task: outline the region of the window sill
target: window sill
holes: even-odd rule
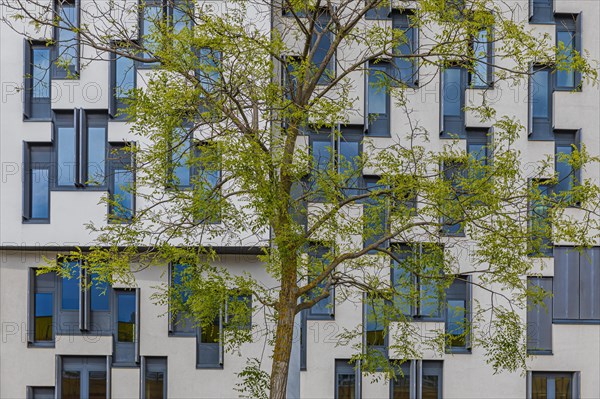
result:
[[[168,337],[181,338],[196,338],[196,334],[197,335],[195,332],[191,333],[175,332],[169,332],[168,335]]]
[[[332,314],[333,315],[328,315],[310,314],[311,313],[307,314],[307,320],[314,320],[327,321],[331,321],[335,320],[335,316]]]
[[[124,362],[116,363],[113,362],[112,364],[112,368],[139,368],[141,364],[133,362],[122,363]]]
[[[196,369],[209,370],[223,370],[224,368],[224,366],[222,364],[218,365],[202,365],[196,364]]]
[[[23,117],[23,122],[52,122],[52,118],[37,118],[33,117],[29,118]]]
[[[595,320],[595,319],[586,320],[584,319],[553,319],[552,323],[555,324],[563,324],[584,325],[600,325],[600,319]]]
[[[552,350],[527,350],[527,354],[529,355],[536,356],[553,356],[553,354]]]
[[[565,92],[570,93],[568,92],[576,93],[580,93],[582,92],[582,88],[580,87],[554,87],[554,91],[561,92]]]
[[[53,341],[51,342],[28,342],[27,345],[28,348],[41,348],[54,349],[55,347],[55,342]]]
[[[472,353],[471,349],[469,348],[447,348],[445,351],[446,354],[457,355],[455,354],[462,355],[471,355]]]
[[[23,219],[22,222],[22,224],[50,224],[50,219]]]

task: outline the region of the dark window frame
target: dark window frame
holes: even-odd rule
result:
[[[528,287],[537,286],[545,291],[549,293],[544,299],[542,304],[538,304],[528,303],[527,310],[527,353],[534,355],[553,355],[552,346],[552,329],[553,302],[551,296],[553,289],[553,277],[528,277]]]
[[[408,46],[411,54],[418,50],[419,46],[419,39],[420,31],[411,20],[416,16],[413,10],[404,10],[401,12],[397,10],[393,10],[391,13],[392,23],[392,29],[405,32],[405,36],[410,31],[411,39],[406,43],[400,43],[393,48],[393,55],[401,54],[400,47],[404,46]],[[419,87],[419,62],[418,58],[413,58],[408,60],[407,63],[411,64],[411,70],[408,78],[404,78],[401,71],[403,68],[398,67],[398,63],[403,61],[403,58],[394,56],[392,64],[394,78],[405,85],[410,88],[415,88]]]
[[[465,302],[464,317],[465,329],[472,327],[472,287],[471,276],[465,275],[456,275],[452,285],[446,289],[444,301],[444,320],[446,334],[451,335],[449,328],[449,314],[450,310],[449,301],[456,300]],[[460,354],[471,354],[471,331],[466,331],[465,336],[465,341],[464,345],[458,346],[451,346],[446,340],[445,351],[447,353]],[[458,289],[457,284],[464,285],[464,291]]]
[[[67,30],[63,29],[56,25],[53,29],[53,38],[55,43],[52,48],[53,52],[52,61],[53,59],[52,75],[52,79],[60,80],[69,79],[79,79],[80,71],[81,46],[79,33],[75,31],[76,40],[75,51],[76,55],[74,64],[71,64],[67,70],[57,65],[58,60],[64,55],[60,54],[61,40],[61,32],[67,32]],[[53,0],[53,16],[58,19],[60,16],[60,9],[64,4],[68,4],[74,6],[77,20],[77,24],[73,24],[73,21],[69,21],[69,25],[75,25],[79,28],[81,24],[81,7],[80,0]]]
[[[534,399],[533,391],[534,387],[533,380],[537,375],[548,378],[565,377],[569,377],[571,381],[571,387],[570,398],[580,398],[580,372],[576,371],[571,372],[563,371],[539,371],[536,370],[532,371],[528,371],[526,380],[527,382],[527,386],[526,399]],[[536,394],[535,398],[539,397]]]
[[[493,76],[494,56],[494,47],[493,26],[480,29],[478,35],[471,37],[471,48],[473,51],[473,57],[477,59],[473,65],[473,71],[468,71],[468,88],[479,89],[486,89],[493,88],[494,84]],[[476,69],[478,62],[485,66],[485,76],[479,76]],[[477,48],[477,44],[485,46],[485,56],[481,57]],[[485,32],[485,41],[480,41],[482,32]]]
[[[556,176],[560,179],[558,168],[559,163],[564,163],[559,161],[559,152],[562,153],[559,149],[561,147],[569,147],[572,151],[574,146],[578,152],[581,148],[581,129],[573,131],[557,130],[554,131],[555,144],[554,148],[555,152],[555,158],[554,156],[555,166],[554,170]],[[581,183],[581,168],[573,169],[572,167],[569,175],[572,179],[572,188],[579,186]],[[553,187],[553,192],[555,195],[559,195],[563,192],[560,188],[561,179]],[[569,197],[564,199],[569,202],[569,205],[575,207],[579,206],[579,203],[575,202]]]
[[[26,399],[55,399],[55,387],[51,386],[26,386]]]
[[[553,257],[552,238],[551,236],[549,237],[541,237],[541,242],[542,248],[530,248],[530,256],[541,257]],[[534,216],[541,218],[548,218],[547,214],[549,206],[548,204],[542,204],[544,214],[534,211],[538,205],[529,200],[528,203],[528,213],[529,217],[528,224],[528,230],[530,234],[535,235],[532,231],[533,227],[533,223],[535,223]],[[547,203],[552,195],[553,190],[553,186],[547,183],[548,179],[530,179],[530,185],[537,184],[538,189],[540,192],[540,196],[545,197]],[[541,223],[549,223],[542,219]],[[549,229],[551,230],[551,225]]]
[[[440,91],[439,96],[440,102],[440,138],[452,138],[456,137],[460,138],[464,138],[466,133],[466,118],[465,114],[466,98],[466,90],[468,86],[467,77],[467,70],[460,66],[454,65],[446,68],[440,71]],[[458,90],[459,100],[459,115],[446,115],[445,99],[448,89],[446,86],[446,79],[444,76],[447,70],[459,70],[459,85]],[[451,130],[447,131],[449,126],[451,126]]]
[[[53,160],[54,158],[52,144],[43,142],[24,142],[23,149],[24,168],[23,169],[23,205],[22,223],[41,224],[46,224],[50,223],[51,217],[51,194],[53,183],[54,169]],[[39,218],[34,216],[33,208],[33,181],[34,177],[31,173],[35,170],[46,170],[47,176],[47,211],[48,217]],[[40,153],[46,153],[47,158],[45,162],[41,161],[35,161],[32,152],[35,149],[41,149]],[[33,168],[34,165],[39,165],[39,168]]]
[[[363,248],[364,248],[379,240],[383,236],[388,233],[389,228],[388,223],[390,205],[387,198],[377,201],[370,198],[367,198],[362,201],[363,209]],[[365,237],[364,230],[371,227],[367,225],[364,214],[370,206],[379,207],[381,211],[379,214],[379,224],[378,228],[381,228],[381,234],[374,234],[373,237]],[[364,190],[368,192],[378,188],[385,189],[388,187],[380,184],[380,176],[369,175],[365,175],[362,179]],[[380,248],[385,248],[389,247],[389,240],[387,240],[378,247]],[[378,251],[374,250],[369,253],[375,253]]]
[[[391,74],[393,70],[392,63],[386,60],[382,60],[375,63],[368,63],[367,67],[368,71],[365,72],[365,93],[364,97],[365,113],[364,130],[366,135],[373,137],[391,137],[391,108],[392,104],[388,84],[383,83],[382,87],[373,87],[373,82],[371,82],[371,78],[376,75],[384,74],[386,76],[377,79],[387,80],[392,78]],[[369,98],[371,91],[375,91],[376,95],[385,95],[386,113],[370,113],[370,103]]]
[[[444,362],[436,360],[408,360],[396,366],[396,375],[399,376],[399,369],[408,374],[409,380],[409,397],[417,399],[423,399],[423,383],[424,377],[429,377],[433,376],[438,378],[436,390],[437,390],[437,399],[442,399],[443,395],[443,370]],[[389,395],[390,399],[398,399],[393,396],[394,380],[391,378],[390,383]]]
[[[346,399],[339,395],[340,381],[339,377],[344,376],[352,376],[354,381],[354,398],[361,398],[362,394],[360,364],[356,368],[351,364],[349,360],[341,359],[335,359],[334,362],[334,399]]]
[[[378,7],[368,9],[364,16],[365,20],[389,20],[391,16],[392,10],[392,0],[384,0],[384,2],[387,1],[387,4],[382,4]],[[370,0],[365,0],[365,8],[368,2]]]
[[[162,398],[167,398],[168,386],[168,357],[150,356],[141,356],[140,363],[140,399],[145,399],[148,397],[146,390],[147,373],[162,373],[163,377]]]
[[[80,373],[80,392],[82,396],[89,397],[89,376],[90,372],[105,372],[106,394],[106,398],[109,399],[111,396],[111,356],[83,356],[61,355],[56,355],[55,360],[55,391],[57,399],[62,397],[62,375],[64,371],[74,371]]]
[[[307,320],[335,320],[335,287],[331,285],[330,289],[329,296],[322,299],[313,306],[307,310],[307,314],[306,316]],[[309,258],[322,258],[324,255],[332,252],[334,248],[322,245],[315,246],[308,248],[307,254]],[[320,305],[325,307],[325,312],[317,312],[316,306],[321,303],[325,303],[325,305]],[[322,288],[326,283],[325,280],[316,286]],[[311,281],[310,277],[309,275],[308,282]],[[310,297],[311,293],[306,294]],[[325,263],[325,266],[329,263]]]
[[[559,33],[566,32],[572,34],[572,43],[570,43],[572,51],[575,51],[582,55],[582,39],[581,35],[582,31],[582,13],[576,14],[555,14],[555,21],[556,29],[555,33],[556,39],[556,46],[558,49],[559,41]],[[581,72],[577,71],[571,71],[573,74],[573,85],[559,85],[559,74],[562,72],[566,73],[570,71],[560,71],[556,70],[554,73],[554,91],[582,91],[582,79]]]
[[[134,153],[124,149],[128,147],[135,146],[135,142],[120,143],[108,142],[109,154],[107,160],[107,169],[109,172],[107,177],[109,198],[114,202],[115,190],[115,173],[118,171],[131,173],[132,183],[133,189],[135,189],[136,182],[135,159]],[[136,196],[134,191],[132,192],[129,191],[125,194],[131,196],[131,209],[127,210],[130,212],[130,217],[115,215],[115,208],[111,203],[107,204],[108,223],[131,223],[136,211]]]
[[[553,140],[553,103],[554,79],[552,75],[552,69],[545,65],[532,65],[528,82],[528,140],[548,141]],[[544,117],[534,116],[535,110],[534,92],[541,89],[535,83],[535,73],[546,73],[548,77],[544,80],[547,86],[547,104],[546,104],[548,116]]]
[[[139,367],[140,361],[140,310],[141,292],[139,288],[113,288],[113,321],[114,325],[112,334],[113,340],[112,366],[120,368],[135,368]],[[134,301],[135,311],[133,333],[133,341],[118,341],[119,330],[118,326],[119,320],[119,307],[118,303],[120,295],[129,296],[134,296]]]
[[[111,45],[114,51],[109,53],[109,88],[110,92],[108,113],[112,120],[119,121],[125,121],[129,118],[125,111],[128,107],[126,101],[126,97],[119,97],[118,95],[120,88],[117,83],[117,63],[120,60],[125,59],[131,62],[130,71],[132,71],[133,77],[133,87],[126,91],[137,89],[137,76],[138,62],[125,56],[116,54],[115,51],[126,52],[127,50],[127,42],[112,41]]]
[[[24,64],[23,83],[23,120],[32,122],[39,121],[51,121],[52,117],[52,113],[51,109],[52,105],[52,47],[48,47],[46,42],[24,39],[23,54]],[[46,69],[44,79],[48,80],[48,97],[34,97],[35,91],[34,82],[36,81],[34,71],[36,61],[34,55],[37,50],[43,50],[47,52],[48,68]]]
[[[529,24],[554,24],[554,0],[529,0]]]
[[[321,8],[318,12],[312,15],[315,17],[314,30],[321,32],[323,29],[328,28],[328,32],[326,34],[322,34],[318,44],[312,42],[318,40],[314,34],[311,37],[311,43],[310,47],[312,51],[313,46],[317,45],[317,47],[322,43],[323,39],[327,36],[330,44],[329,49],[331,49],[331,46],[334,40],[335,34],[331,29],[335,27],[335,24],[331,22],[331,16],[326,8]],[[336,50],[327,64],[322,74],[317,81],[317,85],[328,85],[337,75],[337,50]],[[320,68],[322,64],[317,65],[314,59],[318,52],[318,48],[314,53],[311,62],[316,71]],[[324,55],[324,58],[327,54],[328,50]]]

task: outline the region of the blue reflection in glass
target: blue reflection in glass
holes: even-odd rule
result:
[[[313,167],[319,172],[325,172],[329,168],[331,157],[331,150],[332,150],[330,141],[313,141],[312,145],[312,149]]]
[[[219,80],[219,74],[218,65],[220,58],[220,52],[203,46],[199,51],[198,55],[199,59],[200,67],[198,72],[200,83],[206,93],[211,93]],[[205,93],[201,93],[202,96]]]
[[[539,70],[534,72],[532,77],[533,81],[532,93],[533,117],[540,118],[549,118],[549,99],[550,95],[549,78],[549,71],[545,70]]]
[[[571,63],[573,57],[574,39],[574,32],[564,31],[557,31],[557,41],[564,44],[564,49],[560,51],[560,55],[565,58],[564,63]],[[570,88],[575,86],[575,72],[571,69],[566,70],[557,70],[556,72],[557,86],[562,87],[566,87]]]
[[[570,146],[556,146],[556,161],[555,165],[558,181],[555,187],[555,192],[558,194],[571,190],[573,186],[574,180],[574,175],[572,166],[569,164],[568,160],[572,156],[573,148]],[[566,159],[561,159],[564,157],[569,157]]]
[[[61,61],[68,63],[68,65],[73,67],[76,65],[78,56],[78,48],[77,33],[73,31],[72,26],[77,27],[79,26],[78,17],[78,11],[75,2],[68,2],[57,2],[59,10],[58,11],[60,17],[58,33],[58,56]]]
[[[130,191],[133,183],[133,174],[130,170],[119,169],[114,171],[114,185],[113,189],[114,195],[113,200],[117,202],[118,206],[113,207],[113,212],[115,216],[124,219],[131,219],[133,215],[133,195]]]
[[[387,65],[370,65],[369,68],[368,85],[369,83],[368,92],[368,114],[387,114],[387,96],[385,84],[385,75],[387,71]]]
[[[400,80],[405,83],[410,83],[413,81],[414,69],[415,62],[412,58],[404,57],[395,57],[395,63],[398,70]],[[408,28],[404,30],[404,37],[405,41],[401,42],[397,47],[397,53],[401,55],[409,55],[413,54],[413,44],[415,32],[414,28]]]
[[[117,295],[117,304],[118,312],[117,310],[118,326],[118,336],[117,340],[120,342],[134,342],[135,336],[136,306],[135,292],[119,292]]]
[[[49,216],[49,169],[31,169],[31,217],[34,219],[47,219]]]
[[[412,314],[411,308],[412,300],[412,291],[414,280],[412,273],[409,272],[403,264],[395,261],[393,263],[393,284],[395,292],[394,299],[394,306],[399,313],[409,316]],[[402,254],[396,254],[399,259],[406,261],[411,254],[404,253]]]
[[[360,174],[358,168],[360,146],[358,142],[352,142],[340,141],[339,152],[339,171],[347,180],[346,185],[351,188],[357,188],[359,184]],[[347,192],[348,195],[353,195],[356,191]]]
[[[471,84],[476,87],[482,87],[487,85],[487,77],[489,65],[487,64],[488,50],[487,30],[484,29],[479,32],[473,44],[474,56],[477,60],[474,64],[474,72],[471,80]]]
[[[74,185],[76,173],[76,144],[75,129],[71,127],[62,127],[58,129],[58,151],[57,155],[58,161],[58,185],[63,186],[67,186]]]
[[[172,281],[173,286],[180,296],[181,301],[184,303],[187,301],[190,295],[189,289],[185,288],[185,282],[188,280],[186,271],[189,265],[183,264],[173,264],[172,268],[173,276],[172,274],[173,283]]]
[[[331,47],[332,41],[331,33],[326,31],[328,25],[330,21],[330,17],[329,14],[322,14],[317,19],[315,26],[315,32],[312,36],[311,41],[311,48],[317,47],[315,48],[312,62],[316,68],[320,68],[325,61],[325,59]],[[319,79],[320,83],[328,79],[328,74],[332,74],[331,65],[330,68],[325,70],[323,74]],[[319,41],[317,44],[318,37],[322,33]]]
[[[126,57],[117,56],[115,65],[116,71],[115,94],[117,99],[122,100],[128,98],[131,90],[135,88],[135,73],[134,60]]]
[[[447,321],[448,325],[447,329],[449,334],[458,336],[464,334],[465,330],[465,319],[466,315],[465,313],[466,305],[465,301],[461,300],[447,300],[448,312],[448,319]]]
[[[106,130],[102,127],[89,127],[88,132],[88,184],[93,185],[103,185],[105,177],[106,147]]]
[[[32,90],[33,88],[32,97],[35,98],[50,98],[50,49],[45,49],[37,48],[33,49],[32,62]]]
[[[54,312],[53,293],[35,293],[35,341],[53,341],[53,314]]]
[[[109,284],[105,281],[101,282],[97,281],[97,275],[92,273],[91,278],[91,286],[90,290],[91,308],[92,311],[109,311]]]
[[[70,271],[70,277],[62,277],[61,306],[63,310],[79,310],[79,292],[80,294],[79,281],[80,267],[78,262],[65,262],[62,266]]]
[[[460,116],[461,114],[462,89],[461,82],[461,69],[456,68],[445,69],[443,81],[444,82],[443,93],[443,97],[444,105],[443,103],[444,116]]]
[[[172,163],[174,166],[173,171],[174,183],[183,186],[189,186],[191,183],[191,171],[188,163],[189,159],[190,144],[188,139],[186,138],[187,134],[186,130],[181,128],[175,130],[172,153]]]

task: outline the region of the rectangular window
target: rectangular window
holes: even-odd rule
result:
[[[486,173],[485,167],[489,164],[490,150],[489,138],[487,132],[467,132],[467,153],[471,159],[469,171],[469,176],[481,179],[485,177]]]
[[[196,77],[200,86],[200,98],[206,98],[216,91],[217,86],[220,80],[220,76],[221,52],[207,47],[202,47],[197,51],[198,57],[198,67],[196,70]]]
[[[554,261],[553,318],[554,322],[567,323],[600,323],[600,247],[594,247],[587,249],[582,249],[580,253],[577,249],[570,247],[554,247]]]
[[[334,77],[336,72],[335,67],[335,49],[332,48],[333,38],[333,29],[334,25],[331,21],[331,16],[324,8],[316,17],[314,29],[311,40],[311,47],[310,51],[312,55],[311,63],[316,73],[321,67],[324,70],[318,79],[318,84],[328,84]],[[334,54],[329,54],[332,50]]]
[[[109,101],[109,113],[111,117],[123,120],[127,116],[125,112],[128,106],[127,101],[131,98],[132,92],[137,86],[137,75],[136,64],[134,60],[124,55],[120,55],[110,52],[110,87],[111,97]],[[116,51],[127,53],[126,43],[114,42],[113,46]]]
[[[529,208],[530,254],[531,256],[552,257],[552,226],[549,213],[550,203],[549,197],[552,193],[552,187],[543,181],[538,182],[533,182],[536,186],[533,197],[530,201]]]
[[[61,310],[79,310],[80,286],[80,282],[81,268],[78,262],[71,262],[67,261],[62,263],[63,269],[68,270],[70,274],[69,276],[63,276],[61,279]]]
[[[574,168],[570,163],[574,150],[578,149],[579,145],[577,132],[570,133],[564,132],[555,132],[555,171],[557,182],[553,188],[555,194],[563,197],[565,201],[572,202],[572,197],[569,192],[579,183],[579,170]]]
[[[228,329],[245,330],[251,331],[252,327],[252,295],[248,294],[243,294],[235,291],[230,294],[226,304],[226,326]]]
[[[528,386],[527,399],[575,399],[579,398],[579,373],[567,372],[535,372],[528,372]]]
[[[385,319],[386,317],[386,302],[384,298],[379,297],[365,293],[363,300],[363,322],[365,351],[375,350],[380,352],[383,356],[387,357],[388,343],[388,337]]]
[[[24,83],[23,112],[24,120],[51,120],[51,47],[46,46],[45,42],[33,42],[28,40],[24,40]]]
[[[492,71],[493,59],[492,61],[493,51],[492,28],[481,29],[473,38],[471,47],[475,61],[473,65],[473,70],[469,72],[469,86],[475,88],[485,88],[490,87],[493,83],[493,76]]]
[[[393,51],[394,55],[394,77],[399,81],[408,86],[418,86],[418,58],[412,56],[418,51],[419,43],[418,39],[419,32],[412,22],[413,14],[410,12],[399,13],[394,11],[392,14],[392,26],[399,34],[398,42],[395,46]]]
[[[528,280],[528,289],[537,292],[543,292],[545,296],[542,302],[536,303],[528,299],[527,314],[527,349],[528,353],[537,355],[552,354],[552,316],[553,312],[552,305],[552,300],[553,284],[552,278],[530,277]]]
[[[221,338],[223,331],[223,315],[221,310],[211,325],[201,326],[197,339],[197,368],[223,368],[223,343],[221,342]]]
[[[194,0],[172,0],[167,3],[168,7],[169,17],[169,22],[172,27],[175,34],[179,33],[186,28],[191,29],[193,24],[194,10]]]
[[[447,335],[446,340],[446,351],[451,353],[454,352],[464,352],[470,350],[470,289],[469,276],[457,276],[452,283],[447,289],[445,294],[446,304],[445,326]]]
[[[206,143],[199,143],[194,146],[194,161],[191,170],[191,178],[193,194],[193,206],[192,211],[194,220],[200,223],[213,224],[217,224],[221,222],[221,192],[220,185],[222,180],[221,161],[221,152],[217,143]]]
[[[411,360],[396,366],[396,380],[392,379],[390,385],[390,399],[442,399],[442,379],[443,361]]]
[[[554,7],[553,0],[529,0],[529,19],[530,23],[536,23],[549,24],[554,23]]]
[[[141,56],[148,60],[155,60],[155,53],[158,49],[158,42],[157,37],[160,33],[161,25],[166,22],[166,8],[163,2],[165,0],[140,0],[139,8],[140,14],[139,38],[142,47],[148,51]],[[147,68],[157,66],[159,62],[149,62],[151,61],[138,64],[140,68]]]
[[[456,67],[451,67],[444,70],[441,74],[441,83],[440,120],[441,126],[440,133],[442,137],[464,137],[465,133],[465,117],[464,113],[465,101],[465,92],[467,84],[466,71],[464,68]]]
[[[312,281],[317,276],[321,274],[325,268],[329,266],[330,249],[326,247],[318,245],[313,245],[308,249],[309,271],[308,282]],[[328,297],[323,298],[308,310],[308,319],[332,319],[334,316],[334,289],[330,288]],[[308,294],[308,299],[311,300],[323,294],[327,284],[327,278],[325,278],[312,290]]]
[[[55,63],[54,78],[62,79],[78,77],[79,73],[79,63],[80,47],[78,29],[79,29],[80,7],[80,0],[54,0],[54,7],[55,15],[58,21],[55,31],[54,37],[56,44],[53,48],[55,53],[53,59]]]
[[[184,307],[189,297],[190,291],[187,285],[191,276],[190,275],[190,266],[186,264],[172,263],[169,268],[170,276],[169,280],[171,283],[173,299],[175,301],[183,307]],[[172,308],[169,320],[169,332],[171,335],[194,336],[196,335],[196,327],[192,318],[184,311],[176,311]]]
[[[141,371],[141,392],[140,399],[163,399],[167,398],[167,357],[142,357],[141,360],[142,364]]]
[[[139,359],[139,289],[114,289],[115,305],[114,327],[113,336],[113,363],[126,366],[135,366]]]
[[[439,289],[440,279],[436,277],[442,271],[440,255],[440,250],[434,250],[430,244],[420,244],[408,245],[397,245],[394,249],[394,255],[400,262],[393,260],[391,273],[392,283],[394,290],[394,305],[399,312],[409,317],[438,320],[442,318],[440,305],[442,296]]]
[[[192,142],[188,128],[189,127],[178,127],[173,131],[169,145],[170,161],[170,178],[169,187],[179,187],[181,188],[190,187],[192,182],[191,175],[190,158],[192,154]]]
[[[110,390],[110,370],[108,366],[108,361],[106,357],[57,356],[57,368],[56,372],[57,380],[56,384],[57,396],[64,399],[80,399],[78,398],[101,399],[108,398]]]
[[[360,384],[358,380],[360,378],[360,374],[355,370],[353,365],[347,360],[335,360],[335,386],[334,399],[357,399],[361,397],[360,390]]]
[[[125,223],[131,221],[135,212],[134,189],[135,177],[133,167],[133,155],[130,144],[125,145],[120,143],[110,145],[109,166],[110,164],[109,181],[109,221],[116,223]]]
[[[365,127],[368,135],[376,137],[390,137],[390,97],[388,89],[390,76],[390,63],[381,61],[376,63],[369,63],[369,70],[367,75],[366,88],[367,93],[365,97],[367,110],[366,114]]]
[[[382,194],[377,197],[377,192],[387,188],[380,184],[378,176],[365,176],[363,180],[365,184],[365,190],[374,197],[363,200],[363,247],[367,247],[381,240],[387,232],[387,195]],[[379,244],[379,247],[387,247],[386,242]]]
[[[50,218],[50,192],[52,165],[52,148],[49,144],[33,143],[25,143],[24,153],[25,157],[24,163],[25,167],[23,197],[23,222],[44,222],[48,223]]]
[[[450,185],[449,197],[442,204],[441,230],[443,234],[450,236],[465,236],[465,222],[460,220],[464,218],[463,208],[461,203],[465,198],[468,193],[464,190],[463,181],[467,172],[464,163],[451,160],[442,163],[443,177]]]
[[[551,71],[548,67],[542,66],[534,66],[529,81],[529,140],[552,140],[552,93],[553,89]]]
[[[28,320],[28,346],[53,346],[55,333],[55,313],[56,305],[55,301],[56,287],[56,273],[48,273],[37,275],[37,269],[31,267],[29,271]]]
[[[576,52],[582,54],[581,31],[581,14],[563,14],[555,16],[557,55],[555,77],[555,90],[573,90],[581,87],[581,74],[572,68],[573,57]]]

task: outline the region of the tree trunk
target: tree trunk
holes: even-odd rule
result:
[[[293,340],[294,323],[297,298],[297,288],[295,282],[295,277],[296,273],[295,262],[291,262],[294,266],[290,268],[289,273],[294,275],[294,279],[283,277],[282,286],[279,297],[279,305],[272,367],[270,381],[270,399],[286,399],[286,393],[289,365]]]

